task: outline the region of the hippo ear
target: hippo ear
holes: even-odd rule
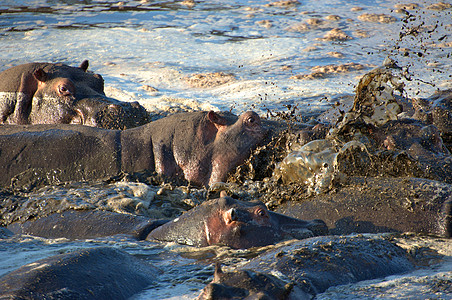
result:
[[[209,111],[208,114],[208,119],[213,123],[219,125],[227,125],[227,123],[225,119],[218,114],[213,111]]]
[[[47,79],[47,74],[43,69],[39,68],[40,69],[35,70],[33,74],[33,75],[37,80],[41,82],[45,82]]]
[[[85,73],[87,70],[89,65],[89,61],[88,60],[84,60],[80,65],[79,68],[83,70]]]
[[[216,262],[215,265],[215,269],[213,282],[219,282],[221,277],[223,274],[223,272],[221,268],[221,264],[218,262]]]

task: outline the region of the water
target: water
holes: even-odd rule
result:
[[[450,86],[450,9],[441,11],[425,9],[431,2],[418,2],[420,8],[409,10],[417,19],[403,23],[404,14],[395,12],[395,1],[302,1],[299,5],[285,6],[267,6],[270,1],[255,1],[210,1],[196,2],[192,8],[179,1],[128,1],[123,2],[110,1],[2,1],[0,5],[0,70],[22,63],[33,61],[63,62],[76,66],[84,59],[90,59],[90,69],[103,75],[106,81],[106,88],[109,95],[125,101],[138,101],[151,110],[188,109],[231,109],[238,113],[251,107],[263,114],[267,109],[278,110],[289,104],[298,104],[302,114],[325,109],[341,94],[352,93],[359,77],[372,67],[380,65],[386,56],[390,55],[414,74],[408,93],[428,95],[436,88]],[[220,86],[204,88],[193,88],[183,79],[197,73],[208,73],[221,72],[234,75],[236,80]],[[361,70],[329,75],[322,79],[300,80],[292,76],[310,74],[312,66],[341,65],[348,63],[361,64]],[[352,39],[325,41],[321,40],[328,31],[339,28]],[[362,21],[362,14],[383,14],[389,23]],[[423,23],[417,35],[407,35],[399,42],[399,33]],[[157,88],[158,92],[147,92],[142,86]]]
[[[360,77],[389,56],[407,71],[406,96],[424,97],[439,89],[451,88],[451,52],[452,42],[451,9],[427,9],[434,1],[416,1],[419,7],[407,8],[412,17],[397,10],[398,1],[300,1],[298,5],[282,6],[265,0],[207,1],[190,2],[172,1],[156,1],[0,0],[0,72],[11,66],[34,61],[59,62],[77,66],[86,58],[90,61],[90,69],[104,76],[107,95],[125,101],[138,101],[151,112],[198,110],[232,110],[236,115],[251,108],[263,116],[269,111],[284,111],[288,105],[297,105],[299,115],[306,117],[327,109],[343,95],[352,94]],[[210,279],[213,272],[211,262],[216,258],[228,264],[239,262],[255,254],[217,247],[198,249],[175,245],[161,245],[115,238],[82,241],[52,240],[24,237],[15,237],[0,240],[0,275],[39,259],[81,247],[109,245],[123,249],[153,262],[166,271],[158,286],[144,292],[133,299],[193,298]],[[320,299],[341,297],[424,298],[445,299],[450,296],[432,292],[437,282],[451,282],[451,242],[433,238],[407,237],[406,243],[422,243],[429,247],[442,249],[447,258],[442,262],[405,275],[329,289]],[[130,203],[139,203],[145,195],[128,194],[109,187],[94,184],[67,190],[55,188],[54,197],[57,201],[99,206],[126,201],[130,211]],[[151,206],[153,214],[166,208],[169,214],[181,211],[182,203]],[[200,82],[196,74],[206,74],[223,72],[223,76],[214,78],[225,83],[217,85],[214,80]],[[49,191],[25,196],[25,200],[42,201]],[[343,37],[329,40],[324,37],[334,29],[341,29]],[[88,201],[94,196],[108,198],[112,201]],[[330,72],[317,72],[321,66],[330,66]],[[122,211],[124,207],[111,205],[111,209]],[[142,207],[134,212],[144,213]],[[385,14],[380,16],[363,14]]]

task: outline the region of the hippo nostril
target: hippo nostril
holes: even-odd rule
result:
[[[225,218],[226,224],[228,224],[234,221],[237,221],[238,217],[235,208],[232,208],[227,211],[226,210]]]
[[[85,124],[85,117],[83,112],[79,109],[75,109],[76,115],[77,116],[73,118],[71,122],[73,124]]]
[[[230,216],[231,220],[236,221],[237,219],[237,214],[235,209],[233,208],[231,208],[230,211]]]
[[[107,107],[112,111],[113,111],[117,113],[120,113],[118,112],[122,109],[121,108],[119,105],[115,104],[111,104]]]

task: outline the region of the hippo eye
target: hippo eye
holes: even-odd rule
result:
[[[256,213],[258,214],[256,215],[263,217],[267,215],[265,210],[263,209],[258,209]]]
[[[247,126],[251,126],[255,124],[256,120],[253,116],[248,117],[245,121],[245,122]]]
[[[60,94],[65,96],[70,95],[72,94],[70,90],[65,86],[64,85],[60,85],[59,88],[59,92]]]

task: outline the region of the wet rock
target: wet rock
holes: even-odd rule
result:
[[[265,5],[265,6],[272,7],[292,7],[300,4],[301,3],[297,0],[281,0],[279,1],[273,2]]]
[[[384,14],[370,14],[366,13],[359,16],[358,17],[359,20],[364,21],[370,22],[387,23],[392,23],[396,21],[397,19],[394,17]]]
[[[345,63],[347,64],[337,65],[316,66],[312,68],[311,69],[312,73],[308,74],[296,75],[289,77],[292,79],[307,79],[322,78],[326,77],[331,74],[340,73],[344,73],[353,71],[357,70],[361,70],[365,68],[365,66],[360,64],[352,63]]]
[[[425,8],[428,9],[433,10],[437,10],[439,11],[448,9],[452,7],[452,4],[443,2],[439,2],[430,5]]]
[[[323,38],[317,38],[317,40],[326,41],[343,41],[350,40],[353,38],[345,33],[345,32],[338,28],[334,28],[325,34]]]
[[[413,10],[419,8],[419,4],[415,3],[399,3],[394,5],[394,8],[399,9]]]

